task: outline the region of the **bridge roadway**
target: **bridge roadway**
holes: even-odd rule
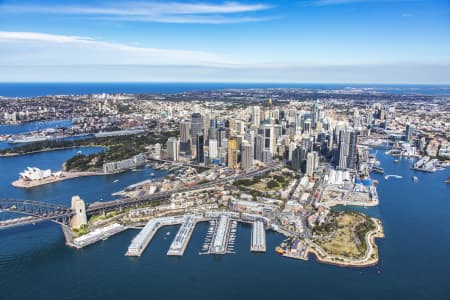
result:
[[[206,168],[210,169],[209,167],[205,166],[201,166],[197,164],[188,163],[184,162],[168,160],[161,159],[157,159],[152,157],[149,157],[148,160],[161,163],[169,163],[173,165],[175,167],[180,167],[187,166],[197,168],[201,167],[202,168]]]
[[[29,200],[3,199],[0,199],[0,211],[4,211],[23,214],[31,217],[29,218],[23,218],[25,217],[0,221],[0,230],[28,224],[33,224],[45,221],[52,221],[61,224],[68,224],[70,218],[75,214],[70,208],[60,205],[37,201]]]
[[[0,199],[0,211],[5,211],[14,212],[31,216],[34,218],[23,218],[11,219],[7,221],[0,221],[0,230],[45,221],[52,221],[61,224],[68,224],[71,218],[75,213],[71,208],[60,205],[45,202],[29,200]],[[127,198],[105,202],[98,202],[88,205],[86,211],[86,215],[92,215],[109,211],[121,208],[132,207],[149,203],[149,202],[161,200],[168,198],[173,194],[178,193],[209,188],[213,187],[214,185],[260,175],[266,173],[275,169],[280,168],[280,164],[272,164],[263,169],[249,172],[244,174],[232,175],[227,177],[202,184],[190,187],[156,193],[145,197]]]

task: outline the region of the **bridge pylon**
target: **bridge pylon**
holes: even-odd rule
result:
[[[71,221],[71,225],[72,229],[79,229],[87,224],[86,206],[84,201],[77,195],[72,197],[71,203],[71,207],[72,209],[75,213],[76,214],[72,216]]]

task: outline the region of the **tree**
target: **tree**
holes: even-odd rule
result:
[[[273,189],[279,187],[279,185],[277,181],[273,180],[272,180],[267,183],[267,187],[270,189]]]

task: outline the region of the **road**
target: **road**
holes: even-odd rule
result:
[[[147,203],[153,201],[161,200],[169,197],[173,194],[178,193],[209,188],[219,184],[227,183],[228,182],[242,179],[257,176],[269,172],[280,167],[280,164],[272,164],[263,169],[241,174],[237,174],[198,185],[156,193],[144,197],[128,198],[117,200],[110,201],[106,202],[98,202],[94,204],[89,205],[87,209],[87,214],[91,215],[100,212],[111,210],[118,208],[142,204]]]

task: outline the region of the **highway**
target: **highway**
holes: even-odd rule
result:
[[[94,204],[89,205],[86,211],[88,215],[92,215],[101,212],[105,211],[112,210],[122,207],[126,207],[143,204],[153,201],[156,201],[168,198],[173,194],[202,189],[210,188],[218,184],[223,184],[228,182],[242,179],[257,176],[271,171],[275,169],[281,167],[277,164],[272,164],[261,170],[252,171],[247,173],[233,175],[198,185],[155,193],[144,197],[128,198],[117,200],[110,201],[106,202],[98,202]]]

